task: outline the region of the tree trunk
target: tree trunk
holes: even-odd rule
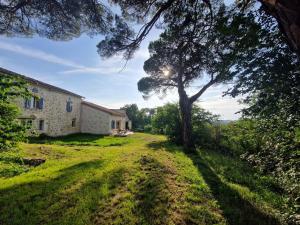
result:
[[[298,55],[300,58],[300,1],[298,0],[259,0],[263,6],[263,8],[266,12],[274,17],[277,21],[279,25],[279,27],[286,37],[288,42],[290,46]]]
[[[182,138],[184,149],[184,151],[188,153],[192,153],[195,152],[195,146],[193,141],[192,132],[192,105],[189,100],[189,99],[185,93],[185,91],[180,97],[179,103],[180,107],[182,128]]]

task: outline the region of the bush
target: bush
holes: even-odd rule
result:
[[[158,107],[152,119],[152,131],[155,133],[164,134],[168,136],[169,140],[177,144],[182,144],[182,136],[181,121],[180,112],[178,104],[169,103],[161,107]],[[199,107],[194,104],[192,112],[193,136],[194,141],[197,146],[206,147],[212,147],[214,142],[213,133],[213,124],[216,123],[218,117]]]
[[[155,114],[153,115],[151,123],[152,127],[152,131],[155,133],[161,134],[165,134],[168,138],[171,141],[177,144],[181,144],[182,143],[181,138],[181,129],[180,116],[178,104],[173,104],[169,103],[165,105],[157,108]]]
[[[26,132],[26,128],[19,123],[20,122],[16,119],[19,114],[19,111],[17,107],[9,103],[4,102],[0,102],[0,150],[6,150],[16,146],[16,144],[20,141],[24,140]]]
[[[258,133],[256,128],[257,124],[253,121],[248,119],[240,120],[226,124],[220,125],[220,139],[218,145],[227,151],[229,151],[234,155],[239,156],[247,152],[252,154],[260,151],[262,143],[262,139],[260,134]]]
[[[152,131],[152,126],[150,124],[146,124],[148,125],[145,125],[144,130],[144,132],[149,133],[153,132]]]
[[[293,211],[287,216],[287,221],[292,223],[296,221],[296,213],[299,208],[299,196],[300,190],[299,167],[300,169],[299,154],[300,145],[299,136],[299,128],[290,129],[290,127],[285,125],[285,123],[278,120],[256,120],[244,119],[221,126],[221,133],[220,146],[230,151],[235,155],[239,155],[243,159],[247,161],[253,167],[257,169],[264,174],[268,174],[272,175],[274,179],[280,186],[290,197],[289,206]]]
[[[17,120],[17,116],[19,115],[19,109],[14,105],[12,103],[15,98],[22,97],[29,97],[30,94],[27,88],[26,82],[21,78],[15,75],[14,76],[10,75],[4,74],[0,72],[0,150],[6,150],[15,147],[17,143],[25,138],[25,134],[26,128],[20,124]]]
[[[6,178],[15,176],[25,172],[29,171],[29,167],[25,165],[24,166],[23,160],[19,152],[17,150],[15,151],[4,151],[0,152],[0,177],[4,177]]]

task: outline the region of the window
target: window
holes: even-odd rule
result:
[[[76,127],[76,118],[75,118],[73,119],[72,120],[72,127]]]
[[[38,98],[40,99],[36,99],[36,107],[35,108],[39,109],[43,109],[44,103],[44,99],[42,98]]]
[[[38,105],[39,101],[37,97],[32,97],[32,102],[33,104],[31,108],[38,108],[38,107],[39,103]]]
[[[37,88],[33,88],[32,91],[34,93],[38,93],[38,89]]]
[[[42,131],[44,130],[44,120],[40,120],[39,123],[39,130]]]
[[[24,108],[29,109],[30,107],[30,99],[25,99],[24,106]]]
[[[66,111],[68,112],[72,112],[72,102],[70,97],[67,101],[66,107]]]
[[[111,122],[111,129],[115,129],[115,121],[113,119]]]
[[[32,97],[29,99],[25,99],[24,106],[27,109],[43,109],[44,104],[44,100],[43,98],[39,98],[35,96],[33,97]]]

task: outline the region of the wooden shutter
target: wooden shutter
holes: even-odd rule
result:
[[[39,109],[43,109],[44,105],[44,100],[45,99],[41,98],[39,100]]]
[[[24,107],[27,109],[29,109],[31,104],[31,103],[30,99],[25,99],[24,103]]]

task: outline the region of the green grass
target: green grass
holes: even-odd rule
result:
[[[102,135],[84,134],[73,134],[71,135],[59,137],[35,137],[30,139],[29,142],[31,143],[35,143],[53,145],[61,145],[80,146],[97,146],[101,147],[116,146],[120,146],[129,143],[130,139],[128,138],[120,137],[106,136]]]
[[[47,159],[45,164],[35,167],[31,167],[9,178],[0,174],[0,224],[7,225],[20,224],[73,224],[117,224],[136,225],[149,224],[209,224],[252,225],[279,224],[279,212],[283,210],[285,200],[270,178],[259,176],[240,161],[214,152],[201,150],[198,155],[187,155],[182,152],[181,148],[168,143],[164,136],[137,133],[125,138],[102,137],[79,135],[37,143],[25,143],[21,145],[21,153],[17,154],[6,155],[0,154],[0,163],[10,163],[23,166],[17,158],[23,157]],[[125,141],[119,146],[113,146],[120,140]],[[95,144],[83,144],[91,142]]]
[[[29,171],[29,167],[23,164],[22,158],[21,154],[17,151],[8,151],[4,152],[0,152],[0,178],[2,177],[6,177],[6,178],[15,176],[23,173]]]

